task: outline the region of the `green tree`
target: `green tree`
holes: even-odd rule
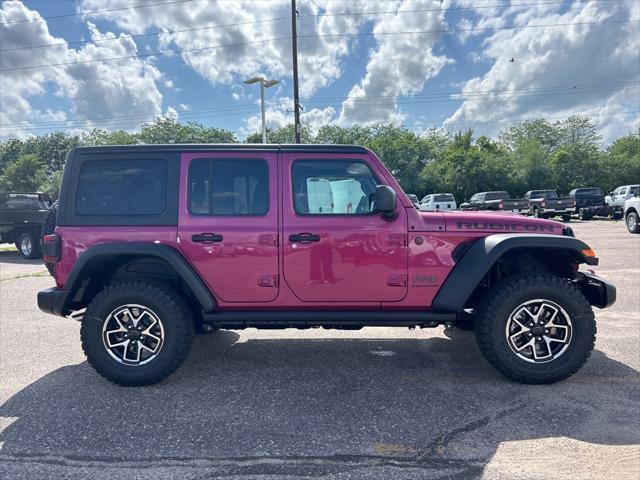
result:
[[[35,154],[27,154],[19,157],[6,166],[3,173],[0,177],[0,188],[6,191],[23,192],[37,191],[38,189],[46,179],[46,171],[39,159]]]

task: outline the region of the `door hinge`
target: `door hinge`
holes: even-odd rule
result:
[[[387,242],[391,244],[397,244],[405,246],[407,245],[407,235],[405,234],[389,234],[387,237]]]
[[[262,245],[278,246],[278,236],[275,234],[262,234],[260,235],[259,236],[259,243]]]
[[[390,286],[406,287],[407,285],[407,275],[405,274],[392,274],[388,276],[387,281],[387,285]]]
[[[279,275],[261,275],[258,280],[258,285],[261,287],[276,287],[276,289],[279,285]]]

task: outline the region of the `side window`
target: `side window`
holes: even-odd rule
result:
[[[619,195],[625,195],[627,191],[627,187],[621,187],[619,193]]]
[[[379,182],[367,165],[362,161],[342,160],[298,160],[293,163],[292,172],[292,184],[294,208],[297,213],[303,215],[360,215],[372,213],[372,197]]]
[[[257,159],[194,159],[191,163],[189,169],[189,209],[192,214],[199,215],[252,215],[257,216],[267,214],[269,207],[269,180],[268,165],[265,160]]]
[[[138,160],[134,159],[128,160],[109,159],[107,160],[91,160],[83,164],[79,176],[75,205],[77,214],[96,215],[160,215],[166,210],[167,184],[167,164],[166,160],[142,159]]]

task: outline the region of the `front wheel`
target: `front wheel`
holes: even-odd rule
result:
[[[541,384],[553,383],[564,379],[575,373],[586,361],[594,347],[596,330],[594,315],[590,305],[580,291],[568,280],[551,275],[540,274],[509,277],[505,279],[488,294],[475,320],[475,334],[480,349],[491,365],[507,377],[520,383]]]
[[[640,219],[638,213],[634,212],[629,212],[625,220],[628,231],[635,234],[640,233]]]
[[[88,361],[97,372],[114,383],[126,386],[138,386],[154,384],[167,377],[179,367],[188,354],[194,330],[194,323],[190,309],[181,295],[171,287],[141,282],[117,282],[108,286],[94,298],[86,309],[81,326],[81,336],[82,346]]]

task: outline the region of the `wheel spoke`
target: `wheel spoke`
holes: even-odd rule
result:
[[[568,347],[571,340],[572,323],[567,313],[558,305],[548,300],[542,299],[528,301],[515,308],[507,321],[505,333],[508,345],[515,354],[523,360],[534,363],[551,361],[561,355]]]
[[[159,317],[147,307],[141,305],[127,304],[117,308],[108,316],[103,325],[103,343],[109,354],[120,363],[136,366],[144,364],[152,360],[159,354],[164,342],[164,329]]]

